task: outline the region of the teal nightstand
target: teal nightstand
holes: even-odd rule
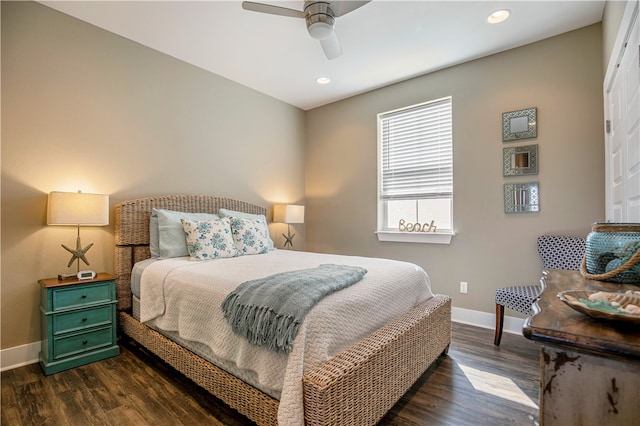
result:
[[[55,278],[39,280],[41,288],[41,312],[42,346],[39,358],[40,364],[45,374],[48,375],[103,359],[118,355],[120,351],[116,341],[116,311],[115,276],[101,272],[92,280],[59,280]]]

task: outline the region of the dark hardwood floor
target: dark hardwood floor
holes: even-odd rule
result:
[[[37,363],[1,373],[1,425],[246,425],[250,422],[132,342],[121,342],[120,356],[45,377]],[[538,345],[520,336],[505,334],[499,349],[493,346],[493,331],[454,323],[452,345],[447,357],[441,357],[415,384],[381,421],[379,425],[493,425],[538,425]]]

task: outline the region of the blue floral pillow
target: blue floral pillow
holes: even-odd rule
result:
[[[230,218],[233,239],[236,249],[240,255],[249,255],[266,253],[270,247],[269,243],[271,242],[264,223],[261,219],[235,218]]]
[[[207,260],[211,259],[235,257],[238,253],[231,232],[230,222],[228,218],[224,218],[217,220],[205,220],[201,221],[181,219],[182,224],[186,237],[186,243],[189,254],[192,259],[199,260]]]
[[[269,235],[268,226],[267,221],[265,215],[246,213],[222,208],[218,210],[219,217],[228,217],[231,219],[235,218],[242,219],[249,219],[256,220],[260,222],[264,228],[264,232],[267,236],[268,240],[268,250],[275,250],[274,244]]]

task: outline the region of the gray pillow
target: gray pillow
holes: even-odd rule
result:
[[[191,213],[175,211],[163,209],[153,209],[150,220],[150,248],[152,256],[157,257],[162,259],[167,258],[189,256],[186,240],[186,236],[182,224],[181,219],[196,221],[205,220],[216,220],[221,218],[217,214],[205,213]],[[155,249],[154,244],[153,228],[154,224],[154,212],[157,220],[157,256],[154,256]]]

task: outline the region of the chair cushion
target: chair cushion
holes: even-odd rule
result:
[[[585,251],[585,238],[558,236],[539,236],[537,242],[538,252],[542,260],[544,269],[556,269],[579,270]],[[523,285],[500,288],[496,289],[495,298],[495,303],[528,315],[533,313],[531,307],[532,303],[537,299],[541,291],[541,286],[535,285]]]
[[[533,313],[531,307],[532,303],[537,299],[541,291],[541,286],[536,286],[529,285],[525,286],[515,286],[500,288],[496,289],[495,299],[495,303],[499,304],[527,315],[531,315]]]
[[[540,236],[537,241],[538,251],[543,263],[543,268],[548,269],[579,270],[583,258],[585,254],[585,250],[586,242],[585,238],[558,236]]]

